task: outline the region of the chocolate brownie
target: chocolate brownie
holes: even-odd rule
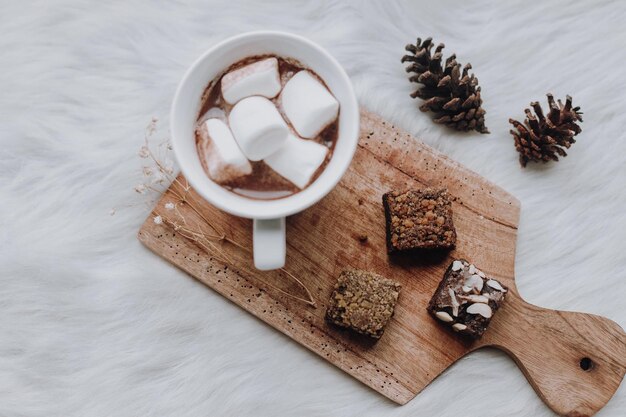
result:
[[[456,242],[456,232],[453,224],[451,203],[446,189],[429,189],[415,190],[402,192],[398,191],[392,191],[383,195],[383,203],[385,211],[387,238],[387,248],[389,253],[420,249],[453,249]]]
[[[447,270],[435,293],[429,303],[428,310],[433,317],[451,327],[454,331],[475,339],[481,337],[487,328],[492,318],[504,301],[507,288],[498,281],[488,277],[480,270],[464,259],[453,260]]]
[[[383,335],[384,328],[392,316],[401,286],[397,283],[374,273],[356,270],[348,270],[341,273],[332,293],[326,315],[327,321],[336,325],[350,329],[377,339]]]

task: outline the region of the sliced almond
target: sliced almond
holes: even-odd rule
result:
[[[480,277],[481,275],[481,278],[486,278],[486,276],[484,272],[480,270],[478,270],[477,273]]]
[[[475,274],[477,272],[476,267],[472,264],[470,264],[469,269],[469,273],[471,274]]]
[[[467,313],[472,314],[477,314],[482,316],[486,318],[491,318],[492,314],[492,310],[491,309],[487,304],[479,303],[474,303],[467,308]]]
[[[502,292],[506,292],[506,291],[498,281],[491,279],[486,282],[486,283],[488,286],[498,291]]]
[[[467,327],[467,326],[461,323],[456,323],[451,327],[456,331],[461,331],[466,329]]]
[[[446,312],[442,311],[439,311],[435,313],[436,317],[441,321],[446,322],[451,322],[455,320]]]
[[[488,304],[489,300],[489,299],[487,296],[483,295],[479,295],[471,294],[466,297],[468,300],[469,301],[473,303],[481,303]]]
[[[458,309],[460,305],[456,297],[455,291],[450,288],[448,288],[448,292],[451,300],[452,308],[452,312],[453,316],[458,316]]]
[[[484,282],[482,278],[478,275],[474,274],[467,278],[465,282],[465,285],[474,289],[479,293],[482,291]]]
[[[463,269],[463,264],[461,261],[455,260],[452,264],[452,271],[458,271]]]

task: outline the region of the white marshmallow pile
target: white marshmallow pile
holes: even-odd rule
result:
[[[227,103],[234,104],[246,97],[255,96],[262,96],[268,98],[274,98],[281,90],[280,76],[278,66],[278,60],[275,58],[268,58],[245,66],[226,74],[222,77],[221,84],[222,95]]]
[[[277,58],[268,58],[240,68],[224,75],[221,82],[222,95],[228,104],[234,104],[228,116],[228,125],[218,118],[212,118],[204,122],[212,144],[207,160],[210,178],[219,183],[227,183],[252,172],[250,161],[263,161],[274,171],[301,189],[305,188],[325,160],[329,152],[328,147],[311,140],[338,117],[339,103],[320,81],[308,71],[304,70],[297,73],[287,82],[281,92],[280,76]],[[280,94],[282,111],[295,131],[292,131],[276,106],[270,99]]]
[[[237,144],[228,126],[221,120],[213,118],[207,120],[204,124],[211,142],[211,146],[207,154],[207,163],[210,177],[219,183],[225,183],[236,179],[242,176],[249,175],[252,171],[252,167],[249,161],[244,155]]]

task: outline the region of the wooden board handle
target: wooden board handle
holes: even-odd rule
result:
[[[559,415],[580,417],[593,415],[607,403],[619,386],[626,371],[626,335],[619,325],[609,319],[589,314],[551,310],[542,308],[527,303],[513,290],[504,306],[492,323],[494,333],[487,332],[481,346],[490,345],[504,350],[514,359],[538,394]]]

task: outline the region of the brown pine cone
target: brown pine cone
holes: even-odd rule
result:
[[[558,156],[565,157],[567,154],[564,148],[569,148],[575,141],[574,136],[580,133],[582,129],[576,122],[582,122],[580,107],[572,107],[572,98],[568,95],[564,106],[560,100],[556,104],[552,94],[547,94],[550,110],[546,118],[538,101],[530,104],[536,115],[532,114],[530,109],[525,109],[526,118],[523,124],[510,118],[509,122],[518,130],[509,130],[515,139],[515,146],[520,155],[519,160],[522,167],[526,166],[529,161],[540,161],[547,162],[551,160],[558,161]]]
[[[423,43],[419,37],[415,45],[408,44],[405,49],[411,54],[403,57],[402,62],[411,62],[406,71],[414,74],[408,80],[423,85],[410,95],[414,98],[418,97],[426,101],[419,107],[422,112],[430,111],[434,113],[433,118],[436,123],[444,124],[457,130],[464,131],[476,130],[481,133],[489,133],[484,120],[485,111],[481,108],[482,102],[478,80],[473,74],[468,74],[472,66],[468,63],[461,71],[461,64],[456,62],[456,55],[452,55],[445,60],[445,65],[442,65],[442,51],[445,44],[439,44],[431,56],[431,50],[433,46],[432,38],[426,38]]]

